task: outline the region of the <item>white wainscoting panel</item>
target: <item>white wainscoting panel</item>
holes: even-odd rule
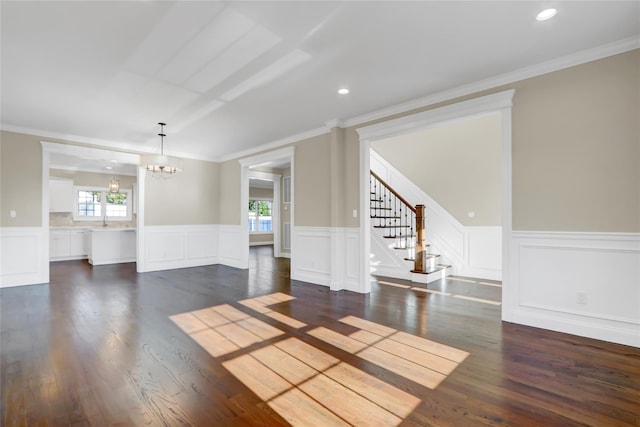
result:
[[[331,227],[310,227],[294,226],[292,232],[293,244],[296,253],[292,253],[291,264],[291,279],[327,286],[331,285]]]
[[[502,254],[502,227],[465,227],[420,188],[373,150],[370,150],[370,168],[397,191],[410,203],[414,205],[421,204],[425,205],[426,231],[427,244],[431,244],[428,252],[441,254],[441,263],[452,265],[453,274],[493,280],[502,280],[502,268],[501,264]]]
[[[337,228],[334,233],[337,240],[338,253],[336,259],[338,263],[338,278],[332,283],[332,290],[347,290],[361,293],[365,293],[365,290],[361,289],[359,269],[360,258],[360,249],[359,228]]]
[[[640,233],[573,233],[551,232],[513,232],[511,248],[511,288],[505,294],[505,319],[514,322],[633,346],[640,347]],[[586,303],[579,303],[579,295],[586,296]]]
[[[291,261],[291,278],[293,279],[330,287],[334,290],[348,290],[356,292],[364,292],[360,288],[359,269],[359,228],[327,227],[305,227],[295,226],[292,230],[293,245],[295,249]]]
[[[240,225],[218,225],[219,234],[218,249],[218,263],[236,268],[247,269],[246,260],[243,263],[243,250],[247,253],[249,244],[248,239],[248,234],[243,235]]]
[[[457,274],[463,276],[495,280],[502,280],[502,227],[498,226],[494,227],[478,227],[466,226],[465,229],[464,258],[465,262]]]
[[[2,227],[0,231],[0,287],[7,287],[34,284],[47,283],[49,279],[48,261],[49,243],[45,237],[47,233],[43,227]]]
[[[146,254],[145,271],[155,271],[198,266],[214,264],[218,263],[218,225],[174,225],[172,226],[148,226],[144,228]]]

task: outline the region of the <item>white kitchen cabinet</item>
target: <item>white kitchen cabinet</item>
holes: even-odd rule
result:
[[[74,197],[74,182],[71,180],[55,178],[49,178],[49,208],[50,212],[72,212],[74,204],[73,195]]]
[[[86,259],[88,256],[88,250],[87,229],[79,229],[75,230],[71,229],[50,229],[50,261],[55,261],[79,259]]]
[[[89,230],[89,264],[96,265],[136,262],[136,234],[135,229],[129,228],[98,228]]]
[[[83,258],[87,258],[88,254],[88,234],[86,230],[69,230],[69,243],[70,251],[69,256]]]
[[[68,230],[50,230],[50,260],[54,261],[55,260],[65,259],[69,257],[70,252],[70,248],[69,243],[70,243]]]

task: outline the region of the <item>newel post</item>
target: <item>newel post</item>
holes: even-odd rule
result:
[[[424,262],[426,254],[425,233],[424,221],[425,205],[416,205],[416,239],[414,261],[414,271],[420,272],[424,271]]]

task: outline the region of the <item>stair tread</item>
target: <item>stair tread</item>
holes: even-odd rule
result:
[[[389,239],[402,238],[411,238],[416,236],[414,235],[404,235],[390,236],[386,236],[386,235],[382,237],[385,238]]]
[[[411,270],[412,273],[423,274],[429,274],[441,271],[451,267],[451,265],[449,265],[437,264],[434,269],[426,271],[421,271]]]
[[[426,258],[429,259],[440,257],[440,255],[436,254],[428,254],[427,253]],[[415,258],[411,257],[406,257],[405,260],[410,261],[415,261]],[[396,249],[395,247],[394,249]]]
[[[412,226],[408,225],[375,225],[374,228],[412,228]]]
[[[375,216],[371,216],[371,218],[378,219],[402,219],[402,217],[398,216],[377,216],[373,215]]]

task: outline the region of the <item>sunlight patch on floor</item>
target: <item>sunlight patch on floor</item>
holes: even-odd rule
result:
[[[322,425],[398,426],[421,403],[420,399],[309,344],[295,337],[287,337],[285,332],[228,304],[224,304],[195,311],[173,315],[169,318],[213,357],[231,356],[221,364],[241,382],[293,426]],[[307,334],[425,387],[435,389],[469,354],[461,350],[419,337],[355,316],[345,316],[338,321],[357,330],[347,335],[322,326],[307,330]],[[306,323],[272,310],[270,306],[294,300],[292,296],[281,293],[238,301],[243,306],[295,329],[306,327]]]
[[[312,336],[343,350],[429,388],[434,389],[468,356],[466,352],[419,337],[415,336],[363,319],[352,316],[348,316],[339,320],[354,327],[362,329],[347,336],[324,327],[319,327],[307,332]]]
[[[482,303],[500,306],[502,302],[462,295],[453,295],[447,292],[429,289],[428,288],[411,286],[382,280],[378,280],[377,283],[381,285],[388,286],[410,289],[412,290],[431,294],[447,296],[452,296],[456,298]],[[486,282],[482,282],[468,279],[452,278],[452,280],[489,286],[502,288],[501,284]]]
[[[462,295],[455,295],[452,297],[456,298],[483,303],[487,304],[496,305],[501,305],[501,302],[493,301],[494,300],[489,300],[473,297]]]

